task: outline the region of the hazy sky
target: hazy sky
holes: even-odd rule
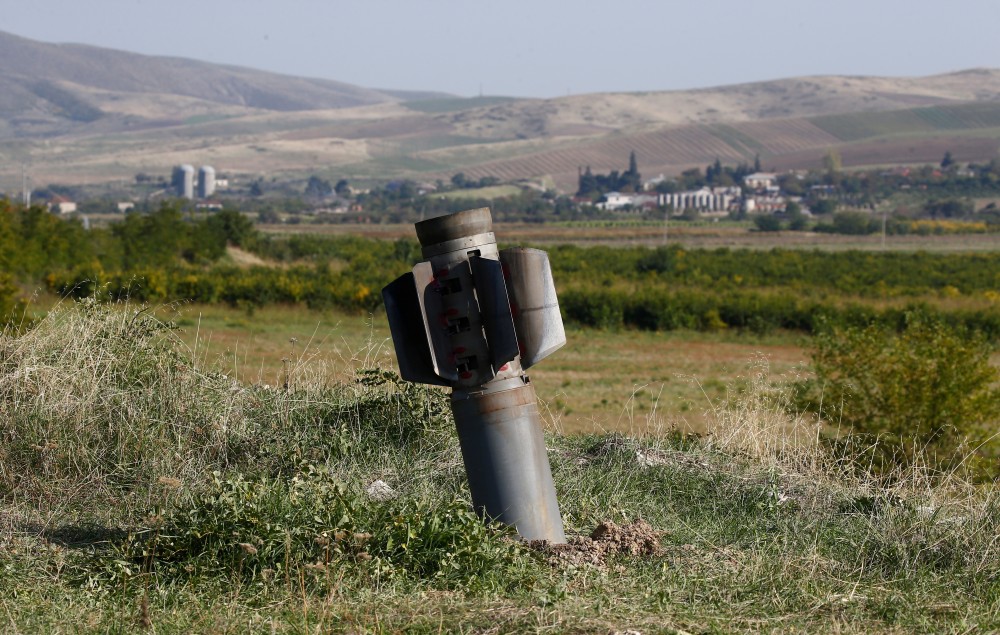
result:
[[[480,93],[542,97],[591,92],[684,89],[811,74],[918,76],[976,67],[1000,67],[1000,0],[744,0],[649,0],[507,0],[503,2],[468,0],[199,0],[0,0],[0,30],[49,42],[78,42],[148,54],[169,55],[342,81],[369,87],[442,91],[468,96]]]

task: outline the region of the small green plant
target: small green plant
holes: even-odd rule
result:
[[[816,379],[800,384],[801,402],[832,424],[845,426],[851,431],[879,439],[875,444],[863,439],[850,441],[856,447],[876,448],[876,462],[884,467],[892,463],[910,464],[919,456],[945,466],[970,458],[981,469],[997,446],[991,427],[1000,417],[1000,389],[996,384],[1000,375],[990,362],[991,347],[981,336],[953,328],[915,312],[904,315],[904,327],[899,333],[880,326],[829,330],[817,337],[813,361]]]
[[[211,485],[168,512],[157,509],[148,518],[148,526],[109,552],[100,554],[88,566],[90,585],[108,586],[141,576],[152,576],[158,580],[217,579],[263,584],[273,580],[299,580],[304,576],[319,584],[330,581],[328,573],[336,570],[338,580],[349,570],[352,576],[370,576],[384,580],[403,579],[449,588],[498,590],[532,578],[533,559],[519,543],[506,538],[509,529],[486,524],[464,504],[457,502],[431,503],[415,500],[382,503],[361,500],[324,467],[307,464],[294,477],[247,479],[237,475],[225,479],[217,473]]]

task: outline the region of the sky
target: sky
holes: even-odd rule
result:
[[[175,56],[345,82],[371,88],[440,91],[468,97],[480,94],[548,98],[580,93],[650,91],[696,88],[806,75],[856,75],[921,76],[979,67],[1000,68],[1000,0],[726,0],[573,0],[461,0],[119,0],[0,0],[0,30],[41,41],[82,43],[146,54]]]

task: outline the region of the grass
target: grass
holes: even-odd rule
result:
[[[743,221],[711,220],[688,222],[672,220],[667,228],[666,242],[693,248],[770,249],[815,249],[827,251],[844,251],[848,250],[950,253],[955,252],[993,252],[1000,249],[1000,243],[993,234],[909,235],[888,235],[883,249],[881,234],[858,236],[805,232],[750,232],[751,224]],[[609,221],[576,221],[545,223],[504,223],[496,229],[503,244],[555,245],[560,244],[659,247],[665,243],[663,223],[622,219]],[[300,233],[322,235],[347,235],[386,239],[415,238],[412,224],[344,224],[291,225],[270,225],[261,227],[268,234]]]
[[[549,455],[571,548],[555,552],[517,543],[501,528],[482,525],[469,511],[463,469],[443,392],[398,381],[391,372],[363,364],[350,382],[307,367],[288,390],[247,385],[201,365],[163,324],[138,307],[62,306],[25,334],[4,333],[0,341],[0,416],[5,422],[0,475],[0,615],[6,632],[495,632],[832,632],[848,633],[989,632],[1000,628],[1000,502],[995,484],[979,485],[917,467],[878,480],[824,449],[815,422],[790,414],[786,395],[764,366],[752,366],[738,385],[714,402],[706,434],[698,438],[674,432],[640,439],[621,435],[547,436]],[[588,536],[598,525],[613,536],[627,536],[639,518],[654,532],[642,550]],[[376,479],[391,486],[389,497],[366,493]]]
[[[531,371],[532,380],[550,424],[565,433],[623,432],[640,433],[655,428],[648,419],[654,415],[669,423],[693,431],[703,431],[709,402],[723,396],[727,385],[743,372],[749,359],[767,358],[776,374],[793,375],[806,359],[802,337],[787,333],[763,337],[731,333],[604,331],[571,328],[567,330],[568,345]],[[288,376],[293,382],[304,368],[319,368],[341,381],[351,379],[358,368],[373,364],[394,366],[394,353],[383,311],[367,317],[278,306],[259,308],[252,313],[219,305],[200,305],[163,308],[158,314],[179,326],[176,334],[203,366],[249,383],[282,384]],[[628,359],[627,371],[622,369],[622,359]]]

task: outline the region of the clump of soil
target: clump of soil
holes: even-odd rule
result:
[[[635,556],[647,556],[654,555],[660,551],[659,533],[645,521],[640,520],[627,525],[620,526],[610,521],[601,522],[589,536],[572,536],[565,545],[554,545],[541,541],[532,545],[545,553],[552,565],[570,565],[577,566],[589,564],[600,567],[604,566],[609,556],[620,554]]]

